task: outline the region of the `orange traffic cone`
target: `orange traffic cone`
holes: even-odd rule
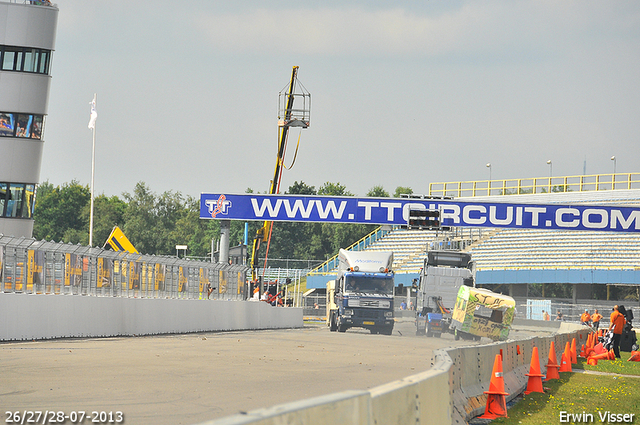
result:
[[[500,417],[507,417],[506,401],[505,396],[509,394],[504,391],[504,382],[501,356],[497,353],[494,363],[490,383],[489,391],[483,393],[488,394],[485,412],[480,418],[493,419]]]
[[[599,343],[594,346],[594,352],[595,354],[599,354],[603,353],[607,351],[604,347],[602,343]]]
[[[589,357],[587,361],[587,363],[588,365],[597,366],[598,360],[592,357]]]
[[[577,357],[576,344],[576,340],[577,339],[573,338],[571,344],[570,355],[571,353],[571,363],[573,364],[577,364]]]
[[[571,362],[570,357],[568,359],[566,352],[562,354],[560,367],[558,372],[572,372]]]
[[[549,356],[547,366],[547,375],[545,380],[558,379],[560,378],[558,372],[559,365],[557,363],[557,359],[555,351],[555,345],[553,340],[550,344]]]
[[[611,355],[610,352],[603,352],[605,353],[596,354],[589,357],[589,359],[600,360],[610,360]],[[615,354],[614,357],[615,359]]]
[[[564,354],[565,355],[569,362],[571,362],[571,354],[570,343],[568,342],[566,342],[563,355]]]
[[[587,357],[585,349],[585,344],[582,344],[581,348],[580,357],[585,358]]]
[[[529,377],[526,389],[524,393],[526,395],[532,392],[537,392],[544,393],[542,382],[543,373],[541,374],[538,351],[538,347],[533,347],[529,373],[524,375]]]

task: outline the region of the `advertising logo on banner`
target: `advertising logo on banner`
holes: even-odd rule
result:
[[[522,204],[477,202],[465,202],[442,199],[331,197],[321,196],[238,194],[214,194],[202,193],[201,198],[200,219],[222,219],[252,221],[279,221],[406,225],[411,210],[440,211],[440,225],[450,227],[482,227],[610,231],[617,232],[640,232],[640,208],[615,206]]]
[[[208,288],[209,284],[208,271],[210,271],[206,268],[200,267],[199,270],[199,291],[201,294],[204,292],[205,288]]]
[[[140,289],[140,274],[141,264],[136,261],[130,261],[129,264],[129,289]]]
[[[188,283],[187,272],[186,268],[180,266],[178,272],[178,292],[186,292],[188,288],[187,287]]]
[[[65,267],[64,282],[65,286],[79,286],[81,282],[82,272],[82,259],[75,254],[65,253]]]
[[[97,260],[97,288],[107,287],[111,287],[113,277],[111,272],[113,268],[113,260],[100,257]]]
[[[164,290],[164,286],[165,275],[166,265],[162,264],[155,264],[154,269],[155,283],[154,288],[156,291],[159,290]]]
[[[41,285],[44,281],[43,267],[44,265],[44,252],[35,250],[28,250],[27,261],[27,291],[33,291],[33,285]]]
[[[223,294],[227,292],[227,272],[222,270],[219,270],[219,294]]]

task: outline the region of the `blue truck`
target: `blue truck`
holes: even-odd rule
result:
[[[373,334],[379,334],[391,335],[394,327],[394,302],[393,298],[394,284],[394,274],[392,270],[393,252],[369,251],[348,251],[340,249],[338,258],[339,262],[337,279],[327,282],[327,325],[331,331],[345,332],[347,329],[355,327],[368,329]]]

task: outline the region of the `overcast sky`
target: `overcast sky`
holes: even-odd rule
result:
[[[95,190],[110,196],[132,191],[136,183],[143,180],[156,194],[171,190],[196,197],[202,192],[244,193],[248,187],[257,192],[267,192],[275,168],[278,94],[288,83],[293,65],[299,65],[299,80],[312,95],[311,126],[302,131],[298,158],[293,169],[284,171],[282,186],[285,190],[296,180],[318,187],[327,182],[339,182],[360,197],[377,184],[392,193],[398,185],[411,187],[415,193],[427,193],[429,182],[489,179],[489,162],[494,180],[549,176],[548,160],[552,160],[554,176],[582,174],[586,163],[586,174],[612,173],[614,154],[618,172],[640,172],[640,1],[400,1],[212,1],[111,1],[58,0],[59,14],[41,178],[59,186],[74,179],[90,185],[92,132],[87,127],[93,93],[97,93]],[[300,129],[291,132],[286,163],[290,164]]]

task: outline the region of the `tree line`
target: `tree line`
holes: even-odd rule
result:
[[[121,197],[101,195],[94,197],[94,214],[93,241],[95,246],[103,246],[114,226],[119,226],[139,252],[152,255],[175,255],[175,245],[188,245],[188,256],[205,257],[211,254],[212,242],[220,239],[219,220],[200,220],[200,199],[174,191],[166,191],[161,194],[154,193],[144,182],[137,182],[132,193],[124,192]],[[47,181],[39,185],[35,202],[33,235],[34,239],[88,245],[91,195],[89,187],[74,180],[57,187]],[[269,258],[312,260],[324,260],[336,254],[339,248],[347,247],[375,229],[375,225],[279,222],[274,224],[269,250]],[[318,188],[296,180],[285,193],[307,195],[353,196],[343,184],[327,182]],[[231,221],[230,246],[243,244],[245,222]],[[375,186],[367,193],[366,197],[390,197],[389,193],[381,186]],[[249,252],[256,230],[262,226],[262,222],[249,222]],[[409,187],[397,187],[393,197],[413,193]],[[252,189],[247,189],[246,193],[253,193]],[[260,256],[264,256],[263,248]]]

